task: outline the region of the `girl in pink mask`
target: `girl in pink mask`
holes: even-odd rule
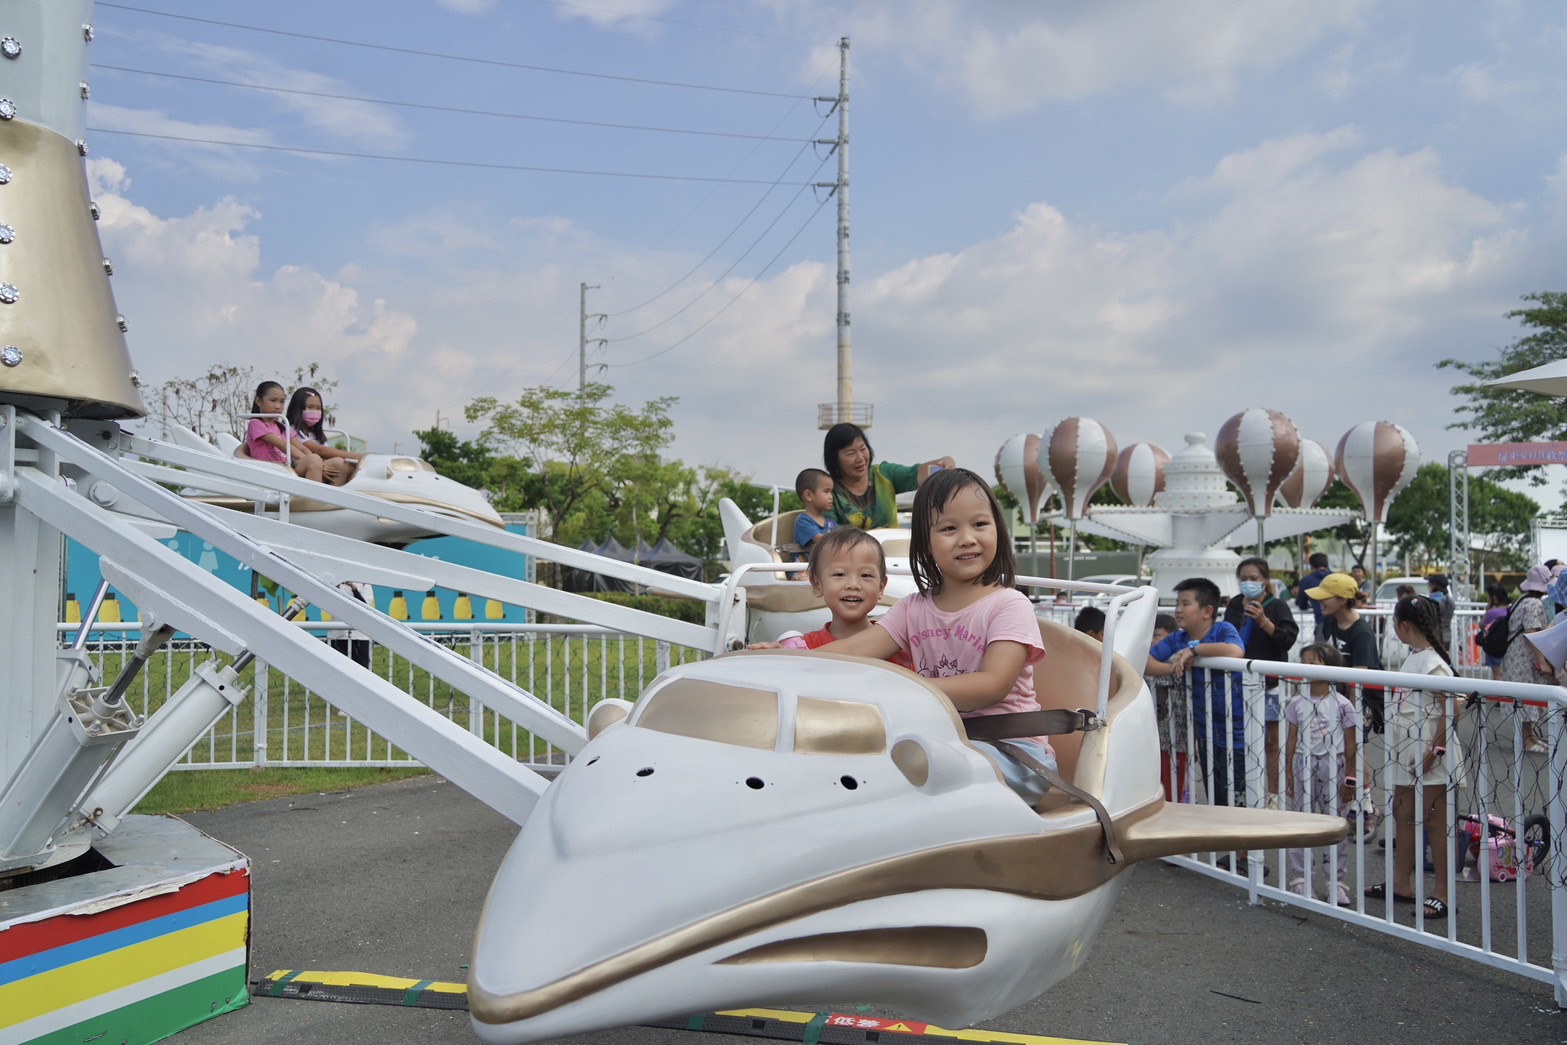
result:
[[[290,398],[286,412],[289,423],[295,434],[311,452],[319,456],[322,462],[322,479],[329,484],[340,486],[346,484],[352,476],[362,455],[329,445],[323,428],[324,412],[321,396],[314,388],[303,387],[296,390]]]

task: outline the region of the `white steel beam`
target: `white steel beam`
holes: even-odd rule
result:
[[[17,470],[17,506],[100,554],[120,561],[154,565],[165,596],[183,603],[182,618],[211,621],[214,634],[242,635],[248,649],[326,699],[518,824],[522,824],[547,785],[545,779],[382,679],[365,670],[278,615],[243,597],[212,575],[82,497],[26,468]],[[319,589],[335,615],[341,606],[345,620],[358,603],[301,574],[299,589]],[[284,572],[298,572],[285,561],[257,548],[259,562]],[[250,543],[236,534],[228,534],[225,544]],[[226,537],[213,526],[213,537]],[[60,439],[75,441],[54,429]],[[204,629],[191,626],[199,637]]]
[[[52,425],[29,421],[21,427],[25,436],[47,446],[87,474],[112,484],[121,494],[139,502],[151,512],[200,537],[247,566],[354,627],[379,643],[572,755],[587,741],[584,728],[547,704],[465,657],[460,656],[339,590],[333,585],[229,526],[216,515],[133,473],[119,461],[100,453]],[[262,657],[297,679],[290,664]],[[331,692],[316,690],[331,701]],[[123,564],[130,561],[111,554]]]
[[[631,633],[713,653],[717,651],[717,629],[613,604],[530,582],[260,516],[195,504],[224,524],[312,569],[325,580],[350,580],[417,591],[436,586],[597,625],[610,630]],[[130,463],[140,473],[159,482],[169,481]]]
[[[323,502],[493,546],[710,603],[720,598],[717,586],[674,576],[631,563],[622,563],[468,520],[462,520],[286,474],[283,470],[257,477],[258,469],[243,462],[121,432],[114,440],[114,449],[179,466],[206,475],[225,476],[245,484]],[[202,485],[192,476],[184,477],[187,485]]]

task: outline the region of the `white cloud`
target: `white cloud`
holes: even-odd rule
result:
[[[435,0],[441,8],[462,14],[473,15],[484,15],[495,8],[495,0]]]
[[[1511,337],[1503,314],[1557,242],[1534,242],[1514,225],[1517,212],[1452,184],[1430,151],[1366,150],[1353,128],[1277,138],[1219,159],[1206,177],[1174,187],[1186,217],[1135,231],[1096,230],[1043,201],[1024,208],[1004,233],[945,253],[913,258],[880,272],[857,271],[852,296],[856,400],[876,404],[875,444],[883,457],[902,462],[946,452],[984,472],[999,442],[1019,430],[1040,432],[1073,413],[1098,417],[1123,441],[1151,440],[1173,448],[1185,430],[1215,431],[1227,416],[1250,405],[1278,406],[1325,444],[1362,419],[1388,417],[1409,426],[1433,455],[1458,444],[1442,407],[1451,378],[1431,365],[1443,355],[1471,357]],[[488,393],[506,399],[528,385],[575,381],[578,284],[583,272],[626,273],[589,298],[594,312],[643,299],[690,258],[632,255],[557,218],[517,216],[494,238],[495,217],[450,209],[409,216],[407,229],[434,228],[447,249],[394,256],[383,248],[404,238],[403,225],[381,229],[368,256],[328,277],[296,265],[262,271],[257,211],[228,197],[183,216],[159,217],[129,200],[130,178],[110,160],[91,166],[137,365],[151,382],[219,360],[271,365],[280,373],[314,360],[342,381],[338,416],[377,445],[410,444],[409,432]],[[767,481],[785,481],[820,454],[815,405],[833,398],[835,279],[830,263],[799,263],[759,282],[686,344],[642,366],[614,366],[607,377],[628,403],[675,394],[676,455],[692,463],[728,463]],[[699,305],[652,336],[594,352],[590,360],[624,364],[675,343],[746,286],[729,278]],[[624,336],[689,299],[683,294],[610,322],[605,336]]]
[[[418,331],[413,316],[357,289],[300,266],[285,265],[269,273],[261,271],[260,236],[249,230],[261,222],[261,213],[229,196],[181,217],[161,217],[123,195],[131,182],[117,163],[98,159],[89,169],[102,215],[98,228],[107,254],[115,259],[114,291],[131,328],[128,339],[138,369],[147,383],[199,375],[212,363],[252,364],[260,374],[283,374],[310,362],[322,362],[326,373],[353,384],[362,403],[406,401],[418,394],[404,378],[408,349]],[[416,384],[439,389],[445,387],[437,374]]]
[[[90,112],[93,124],[107,131],[121,131],[142,137],[148,143],[177,154],[199,172],[216,179],[250,182],[261,177],[256,150],[236,146],[272,144],[271,136],[266,130],[214,123],[200,123],[174,118],[159,110],[127,108],[93,101]]]
[[[642,35],[650,34],[654,28],[649,21],[665,14],[675,5],[672,0],[590,0],[585,3],[559,3],[555,5],[557,17],[564,21],[583,20],[601,28],[626,30]]]
[[[1527,87],[1523,83],[1499,75],[1495,67],[1479,63],[1466,63],[1453,69],[1449,76],[1457,84],[1461,98],[1472,101],[1503,102],[1526,91]]]
[[[995,119],[1041,106],[1131,89],[1159,91],[1181,102],[1206,102],[1232,95],[1243,77],[1272,71],[1330,36],[1354,31],[1371,0],[1275,0],[1237,5],[1219,0],[1196,0],[1180,4],[1143,0],[1044,6],[935,0],[912,4],[899,0],[866,0],[847,19],[854,44],[898,54],[906,64],[962,91],[978,114]],[[827,5],[771,4],[778,15],[797,27],[826,19]],[[815,54],[809,75],[815,76],[823,55]]]
[[[214,45],[182,42],[170,48],[191,59],[206,76],[261,87],[280,89],[246,92],[247,98],[262,99],[331,139],[360,146],[390,149],[402,149],[412,139],[409,132],[389,108],[352,98],[369,94],[335,77],[287,66],[268,56],[249,51]]]

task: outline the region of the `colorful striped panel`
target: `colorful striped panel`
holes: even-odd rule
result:
[[[85,915],[61,914],[11,926],[0,934],[0,1041],[77,1040],[153,1041],[245,1003],[249,917],[249,872],[216,873],[166,892]]]

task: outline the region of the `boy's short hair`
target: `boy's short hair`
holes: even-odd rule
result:
[[[1103,634],[1107,617],[1103,610],[1097,607],[1089,606],[1078,611],[1073,623],[1073,630],[1087,634]]]
[[[795,493],[802,501],[807,491],[814,492],[819,488],[823,480],[830,480],[830,475],[822,469],[811,467],[799,471],[795,481]]]
[[[1223,603],[1223,599],[1217,584],[1210,579],[1199,577],[1186,579],[1174,585],[1173,591],[1178,595],[1185,592],[1191,592],[1199,607],[1211,609],[1216,613]]]
[[[822,570],[828,560],[862,543],[868,542],[877,549],[877,562],[880,575],[884,581],[887,576],[885,553],[880,542],[867,531],[854,527],[839,527],[820,535],[811,543],[809,554],[809,564],[807,573],[811,580],[819,584]]]
[[[1155,618],[1154,625],[1154,630],[1163,630],[1168,634],[1172,634],[1179,628],[1172,614],[1164,613],[1158,613]]]
[[[1328,568],[1329,564],[1328,556],[1324,553],[1318,552],[1311,555],[1308,561],[1309,565],[1314,569],[1324,569]]]

